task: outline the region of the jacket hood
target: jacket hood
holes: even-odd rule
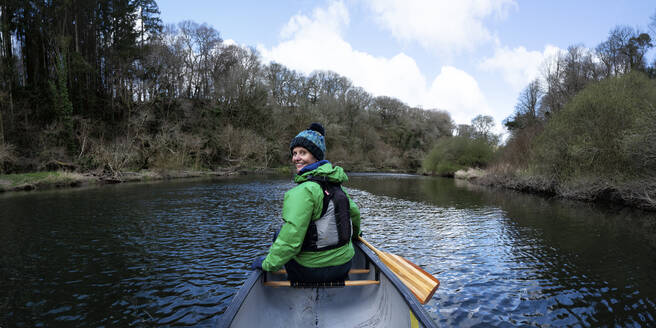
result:
[[[294,175],[294,182],[301,183],[307,181],[309,176],[323,176],[327,177],[329,181],[337,183],[343,183],[348,181],[348,177],[342,168],[338,166],[334,166],[328,162],[311,171],[305,172],[299,175]]]

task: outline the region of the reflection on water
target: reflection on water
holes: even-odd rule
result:
[[[244,177],[231,179],[111,186],[94,189],[0,195],[0,327],[67,326],[213,326],[248,273],[248,266],[253,258],[264,254],[279,223],[283,193],[293,185],[289,178]],[[449,326],[531,325],[572,326],[653,326],[656,319],[656,285],[651,277],[656,276],[655,215],[644,212],[556,200],[478,187],[454,180],[413,176],[354,174],[346,187],[362,210],[364,236],[373,243],[409,259],[435,274],[443,284],[426,307],[438,324]]]
[[[602,325],[637,326],[654,325],[656,310],[656,285],[652,278],[656,273],[656,261],[653,242],[655,217],[653,213],[572,202],[553,200],[518,193],[487,189],[448,179],[392,177],[382,175],[373,179],[369,176],[352,178],[352,187],[362,188],[358,198],[364,204],[368,228],[377,232],[369,237],[377,243],[388,245],[388,249],[403,254],[437,275],[442,284],[429,306],[438,323],[450,326],[502,325],[507,322],[513,325],[596,326]]]
[[[263,182],[222,180],[218,182],[162,183],[139,185],[111,186],[106,188],[10,195],[0,198],[2,213],[0,220],[0,315],[0,327],[65,326],[69,327],[151,325],[174,326],[212,326],[248,273],[245,263],[266,250],[271,220],[279,214],[283,193],[292,184],[287,181],[268,180]]]

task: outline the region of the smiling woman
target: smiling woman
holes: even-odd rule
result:
[[[298,185],[285,194],[283,206],[283,225],[276,237],[266,257],[255,259],[251,268],[272,272],[285,267],[289,280],[295,282],[330,282],[347,280],[355,251],[350,239],[360,235],[360,217],[358,207],[340,186],[348,179],[341,167],[333,165],[324,159],[326,150],[324,135],[325,131],[320,123],[312,123],[308,129],[302,131],[291,141],[289,146],[297,174],[293,179]]]

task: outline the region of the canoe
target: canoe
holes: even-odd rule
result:
[[[368,248],[361,243],[354,243],[355,254],[348,280],[344,282],[344,286],[320,286],[290,287],[283,272],[274,273],[257,270],[253,271],[234,297],[218,323],[218,327],[395,327],[437,327],[418,300],[395,274]]]

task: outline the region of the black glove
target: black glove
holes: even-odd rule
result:
[[[360,242],[359,237],[362,237],[363,236],[363,232],[362,234],[361,230],[359,235],[353,235],[352,238],[352,242]]]
[[[253,261],[251,265],[251,269],[256,270],[258,269],[263,270],[262,268],[262,264],[265,259],[265,257],[263,256],[258,258],[257,258]]]

